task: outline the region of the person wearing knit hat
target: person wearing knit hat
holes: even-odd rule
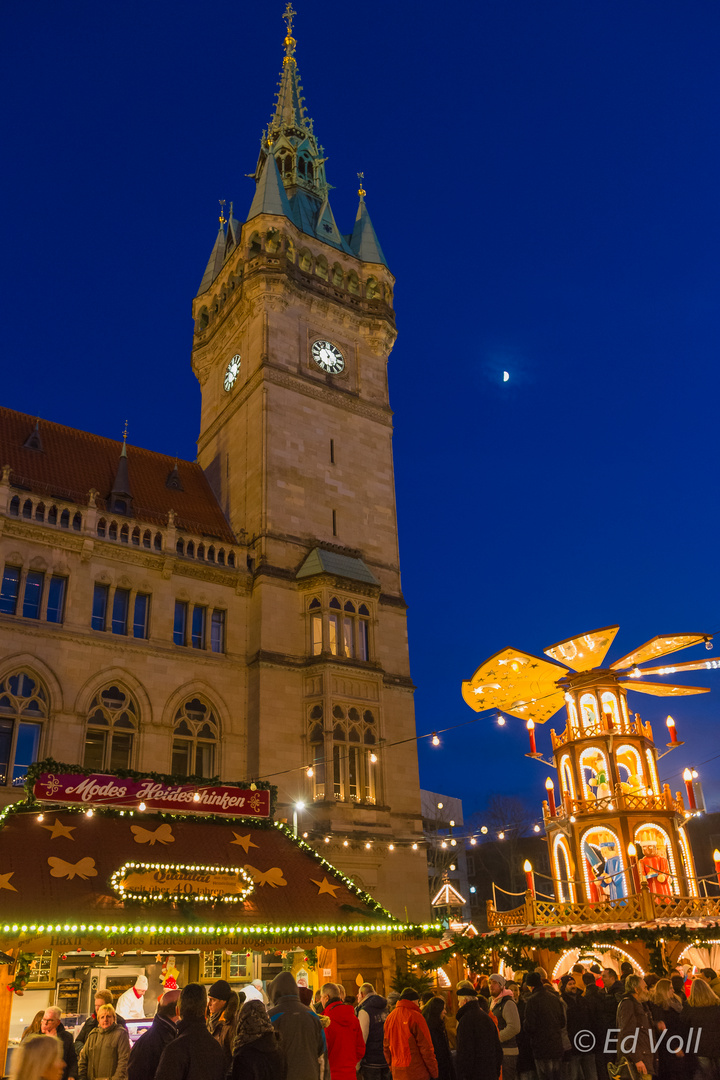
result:
[[[228,1068],[232,1057],[239,1002],[238,994],[232,990],[227,980],[220,979],[210,986],[207,997],[207,1029],[224,1051]]]
[[[137,976],[133,987],[131,987],[118,998],[116,1010],[125,1020],[145,1019],[143,998],[148,988],[148,978],[142,974]]]
[[[459,1007],[457,1011],[456,1052],[455,1061],[457,1080],[498,1080],[503,1062],[503,1053],[499,1039],[497,1026],[487,1012],[482,1009],[477,992],[472,986],[458,986],[456,990]]]

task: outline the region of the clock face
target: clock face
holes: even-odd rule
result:
[[[240,354],[236,354],[229,362],[226,371],[224,379],[224,387],[225,391],[229,392],[234,384],[240,371],[241,361]]]
[[[342,352],[334,345],[328,341],[318,340],[312,344],[311,351],[312,357],[314,361],[323,371],[333,374],[339,374],[344,370],[345,362]]]

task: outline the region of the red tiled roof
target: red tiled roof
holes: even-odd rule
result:
[[[99,492],[98,506],[103,510],[114,483],[122,446],[121,442],[44,420],[38,422],[42,451],[25,448],[24,444],[35,427],[35,417],[0,407],[0,467],[11,466],[11,483],[41,495],[58,498],[87,505],[89,491],[93,488]],[[178,461],[178,471],[183,490],[167,488],[166,482],[175,464],[173,457],[128,445],[127,456],[134,517],[159,525],[167,525],[168,510],[174,509],[178,527],[233,543],[235,538],[200,466],[196,462]]]
[[[4,922],[91,921],[100,919],[120,924],[135,918],[108,884],[112,874],[127,862],[246,868],[256,883],[246,902],[203,909],[203,921],[210,925],[227,923],[281,926],[326,924],[349,927],[359,923],[389,922],[388,915],[373,909],[374,901],[359,889],[350,889],[337,870],[281,828],[253,828],[239,819],[228,824],[176,819],[168,824],[151,814],[119,817],[97,813],[91,819],[80,813],[46,811],[41,823],[34,812],[10,813],[0,829],[0,917]],[[159,924],[178,922],[177,909],[160,901],[143,905],[144,918]],[[52,827],[59,821],[65,830]]]

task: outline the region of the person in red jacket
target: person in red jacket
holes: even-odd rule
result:
[[[330,1021],[325,1031],[331,1080],[356,1080],[356,1066],[365,1054],[365,1042],[360,1024],[352,1007],[341,1000],[340,990],[336,984],[328,983],[321,988],[321,1001],[324,1016]]]
[[[406,988],[402,992],[396,1006],[389,1014],[385,1022],[384,1035],[384,1054],[391,1068],[393,1080],[437,1080],[439,1070],[430,1033],[425,1019],[420,1011],[418,1004],[419,995],[414,989]]]

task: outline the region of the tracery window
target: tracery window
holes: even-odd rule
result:
[[[219,727],[218,721],[210,705],[199,698],[195,697],[186,701],[177,711],[175,716],[171,771],[174,775],[187,776],[196,776],[208,779],[215,775]]]
[[[49,703],[48,694],[36,676],[24,670],[19,670],[5,677],[0,683],[0,785],[17,787],[24,782],[29,766],[37,760],[41,739],[43,722],[49,716]]]
[[[368,604],[332,595],[324,611],[320,598],[316,596],[310,599],[308,604],[310,649],[311,655],[320,655],[324,652],[337,656],[365,661],[369,660],[369,632],[370,612]]]
[[[84,767],[96,771],[126,769],[131,767],[139,719],[139,711],[135,700],[128,691],[113,684],[100,691],[92,700],[88,715],[84,755]]]
[[[310,707],[309,718],[310,763],[313,770],[313,799],[323,799],[329,796],[339,801],[349,800],[355,802],[375,803],[377,799],[377,719],[373,710],[337,703],[332,707],[331,728],[326,731],[323,725],[323,706],[319,703]]]

